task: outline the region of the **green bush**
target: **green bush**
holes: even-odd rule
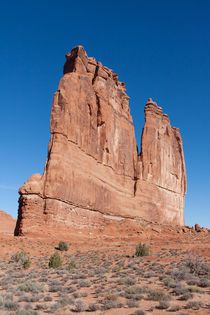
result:
[[[25,269],[28,269],[30,267],[31,263],[30,257],[28,256],[27,255],[25,252],[20,252],[15,254],[14,254],[11,259],[12,259],[12,261],[16,262],[22,267]]]
[[[67,243],[62,241],[60,241],[58,247],[59,250],[62,251],[68,251],[69,248]]]
[[[128,278],[123,278],[118,280],[118,283],[121,285],[127,285],[132,286],[130,285],[135,285],[136,281],[134,278],[126,277]]]
[[[77,268],[76,265],[77,264],[73,261],[71,261],[68,266],[68,270],[72,270]]]
[[[29,281],[31,280],[27,281],[21,284],[18,288],[20,291],[29,292],[37,293],[38,292],[45,292],[46,290],[45,286],[35,281]]]
[[[195,285],[191,285],[191,286],[186,287],[189,292],[202,293],[202,292],[199,288],[199,287]]]
[[[49,267],[52,268],[57,268],[61,266],[62,264],[62,260],[59,254],[57,252],[53,254],[50,258],[49,263]]]
[[[143,288],[142,287],[133,285],[134,286],[131,286],[125,289],[125,292],[128,294],[136,294],[143,293]]]
[[[140,243],[139,244],[136,248],[136,253],[134,254],[138,257],[147,256],[149,255],[149,246],[148,248],[144,242],[144,244]]]
[[[158,290],[151,290],[148,295],[147,298],[148,300],[157,301],[166,301],[171,300],[171,299],[170,295],[166,294],[164,291]]]

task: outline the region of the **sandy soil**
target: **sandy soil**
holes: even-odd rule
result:
[[[187,228],[184,233],[181,228],[169,226],[163,226],[153,223],[143,223],[125,221],[121,222],[108,224],[100,230],[86,229],[79,230],[72,228],[68,235],[57,231],[55,235],[40,235],[17,237],[7,234],[0,233],[0,314],[16,314],[20,315],[39,314],[73,314],[77,312],[83,314],[129,314],[210,314],[209,291],[209,256],[210,250],[209,233],[198,233]],[[19,263],[14,261],[14,254],[24,251],[31,261],[30,267],[26,269]],[[49,268],[49,259],[56,251],[62,259],[62,265],[58,268]],[[135,254],[137,245],[144,242],[149,249],[149,256],[138,257]],[[69,247],[68,251],[61,251],[57,249],[58,241],[65,241]]]

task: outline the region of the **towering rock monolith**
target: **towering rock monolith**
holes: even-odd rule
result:
[[[143,129],[140,155],[138,155],[133,123],[129,108],[129,98],[125,92],[125,84],[118,81],[118,76],[93,58],[88,57],[83,47],[77,46],[66,57],[66,62],[64,66],[64,75],[54,96],[52,107],[50,123],[51,136],[48,148],[48,155],[43,175],[37,174],[31,176],[20,189],[19,209],[15,235],[23,235],[33,233],[43,233],[47,230],[56,232],[56,228],[68,231],[71,226],[78,227],[88,226],[99,227],[107,220],[111,220],[127,218],[134,219],[142,218],[163,223],[184,224],[184,198],[186,191],[186,178],[185,165],[181,137],[178,129],[170,126],[169,118],[150,98],[145,107],[145,125]]]

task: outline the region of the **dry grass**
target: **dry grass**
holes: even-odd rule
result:
[[[65,240],[69,247],[68,251],[57,251],[61,258],[61,265],[56,268],[49,268],[49,262],[51,255],[53,255],[58,244],[57,240],[49,240],[22,238],[1,239],[0,252],[0,315],[27,315],[58,314],[67,315],[75,313],[100,314],[140,315],[151,314],[208,314],[209,304],[209,258],[206,248],[207,244],[200,242],[198,247],[198,240],[187,239],[173,240],[163,239],[160,243],[160,237],[151,241],[147,239],[146,243],[150,249],[149,256],[135,256],[135,250],[140,241],[138,236],[138,240],[130,238],[125,241],[121,240],[117,242],[104,239],[98,239],[91,242]],[[31,264],[30,268],[25,269],[11,257],[18,252],[24,252],[30,258]]]

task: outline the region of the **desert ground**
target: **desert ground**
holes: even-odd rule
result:
[[[155,314],[210,314],[209,290],[209,230],[197,232],[193,229],[174,226],[163,226],[156,223],[146,222],[144,224],[132,221],[123,221],[108,224],[99,230],[89,229],[71,229],[68,234],[62,234],[55,230],[55,235],[34,235],[18,237],[13,237],[14,222],[0,233],[0,314],[16,314],[21,315],[40,314],[120,314],[124,315]],[[62,260],[61,266],[57,268],[48,267],[50,258],[56,251]],[[149,251],[147,256],[136,256],[136,248],[141,241]],[[21,261],[17,259],[17,254],[22,252],[29,258],[31,263],[25,268]],[[67,247],[65,252],[58,249],[58,241],[64,241]]]

